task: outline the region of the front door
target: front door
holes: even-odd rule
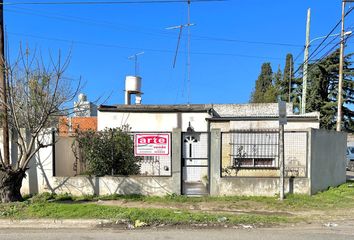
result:
[[[207,195],[209,192],[209,176],[208,161],[209,163],[208,154],[208,133],[186,132],[182,133],[182,142],[182,194],[187,195]]]

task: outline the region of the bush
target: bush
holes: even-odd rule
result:
[[[83,132],[78,132],[74,145],[74,149],[78,150],[75,155],[80,155],[80,160],[83,161],[86,166],[86,172],[91,175],[99,176],[110,175],[135,175],[140,173],[140,158],[134,157],[134,143],[127,126],[121,128],[107,129],[101,132],[95,132],[91,131]]]

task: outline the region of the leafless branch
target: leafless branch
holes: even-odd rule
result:
[[[25,170],[31,159],[40,149],[52,145],[52,143],[47,143],[43,136],[45,135],[47,130],[57,126],[59,112],[62,116],[66,110],[66,105],[72,101],[77,95],[81,88],[81,78],[75,87],[72,81],[65,77],[65,73],[70,63],[71,50],[67,57],[63,58],[60,50],[56,57],[49,53],[49,62],[46,62],[42,55],[38,53],[36,49],[30,54],[28,47],[25,52],[20,46],[19,55],[13,64],[7,63],[6,67],[8,90],[7,88],[8,101],[6,105],[9,115],[9,127],[16,133],[17,137],[16,144],[18,145],[19,153],[16,168]],[[0,163],[4,165],[1,154],[0,151]]]

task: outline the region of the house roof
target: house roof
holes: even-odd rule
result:
[[[217,117],[207,118],[207,120],[216,121],[253,121],[251,120],[255,121],[260,120],[260,121],[265,120],[275,120],[279,118],[279,116],[237,116],[233,117]],[[301,115],[291,115],[286,117],[288,118],[287,119],[291,121],[318,121],[319,119],[319,117],[314,115],[305,115],[307,116]]]
[[[211,109],[211,105],[199,104],[184,104],[186,105],[180,104],[182,105],[100,105],[98,109],[99,111],[104,112],[206,112]]]
[[[189,104],[167,105],[103,105],[99,106],[98,111],[103,112],[130,112],[151,113],[155,113],[159,112],[164,113],[187,112],[204,112],[209,114],[210,116],[209,120],[218,121],[241,120],[257,120],[255,119],[266,120],[268,119],[273,120],[278,118],[278,103],[253,103],[249,104]],[[297,115],[293,113],[293,104],[288,102],[286,110],[289,119],[296,120],[319,120],[319,113],[317,112],[303,114],[301,115]]]

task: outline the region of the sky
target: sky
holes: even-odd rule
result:
[[[311,8],[311,26],[310,35],[311,39],[327,35],[341,18],[341,0],[299,0],[295,1],[265,0],[242,1],[238,0],[229,0],[221,2],[191,2],[191,23],[196,24],[190,27],[191,36],[190,51],[190,81],[188,81],[187,54],[187,28],[183,30],[174,69],[173,62],[177,45],[179,30],[166,28],[187,23],[187,3],[122,4],[108,5],[4,5],[4,15],[10,60],[16,59],[20,46],[28,46],[30,55],[39,52],[46,59],[51,53],[54,57],[60,51],[64,57],[70,55],[70,64],[65,74],[71,79],[74,86],[81,78],[83,85],[81,91],[85,93],[91,101],[95,101],[99,104],[124,104],[124,81],[126,75],[134,75],[134,62],[127,57],[144,51],[138,58],[139,69],[138,73],[142,78],[142,104],[151,104],[248,103],[262,64],[270,61],[274,72],[279,68],[284,69],[286,53],[292,53],[296,59],[295,70],[303,63],[303,51],[305,40],[307,8]],[[346,17],[345,26],[347,31],[354,27],[354,12]],[[353,51],[352,41],[351,37],[347,42],[346,53]],[[321,41],[316,39],[310,49],[310,54]],[[319,58],[331,48],[333,44],[317,54]],[[346,10],[354,7],[354,3],[348,3]],[[333,33],[339,33],[341,28],[337,27]],[[16,0],[4,0],[5,4]],[[337,37],[333,43],[340,42]],[[15,2],[30,2],[26,0],[19,1]]]

